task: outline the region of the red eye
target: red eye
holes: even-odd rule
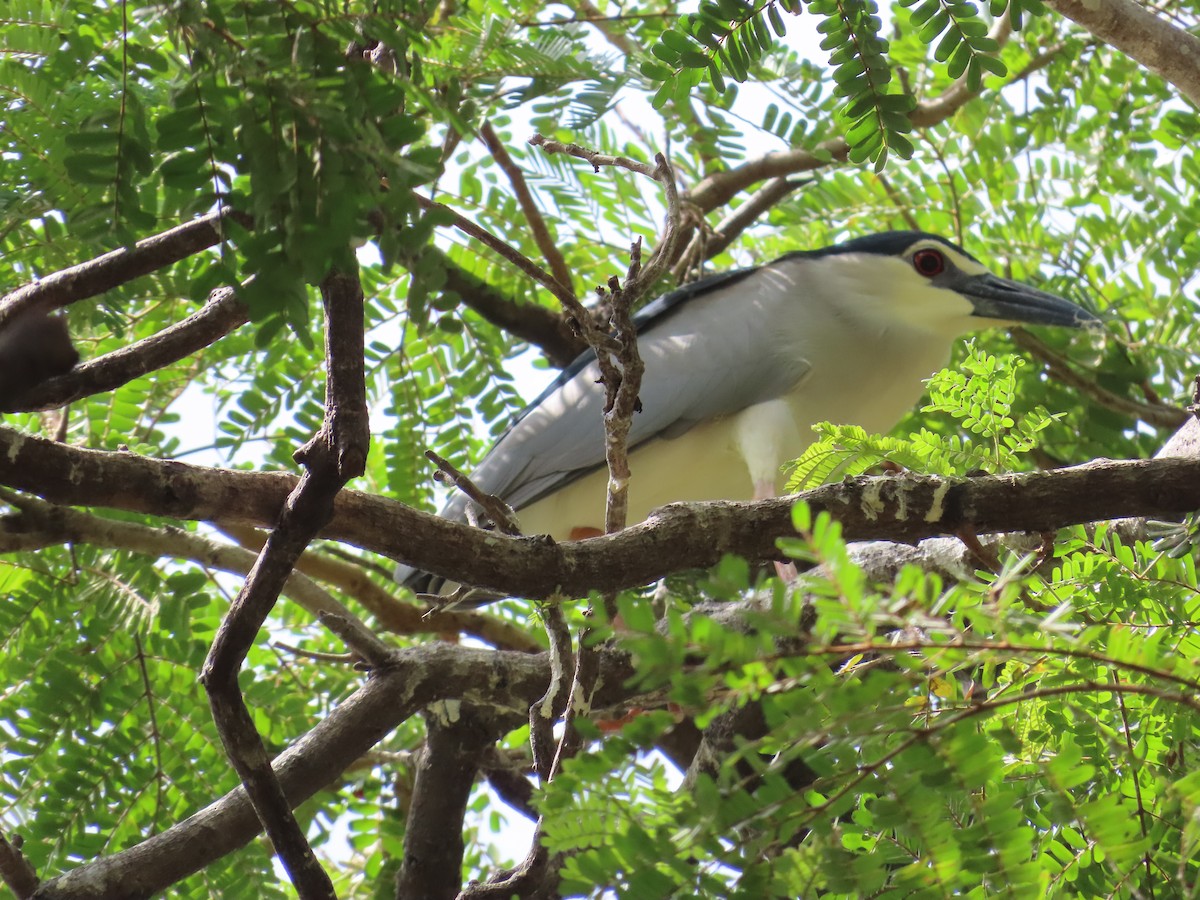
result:
[[[946,260],[942,253],[933,249],[920,249],[912,255],[912,263],[916,271],[923,276],[932,278],[942,273],[946,267]]]

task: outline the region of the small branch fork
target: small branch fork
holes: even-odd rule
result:
[[[221,739],[259,818],[302,900],[329,900],[336,897],[331,880],[319,864],[293,814],[237,684],[236,674],[304,549],[332,517],[335,498],[346,483],[364,472],[369,438],[364,371],[364,298],[357,274],[333,272],[320,285],[325,314],[326,414],[320,431],[294,455],[306,471],[287,498],[275,526],[215,638],[201,675]]]
[[[466,494],[476,505],[480,507],[496,528],[506,535],[517,536],[521,534],[520,528],[513,511],[501,498],[483,491],[468,477],[450,462],[432,450],[427,450],[424,455],[437,466],[439,479],[450,481],[459,490]]]

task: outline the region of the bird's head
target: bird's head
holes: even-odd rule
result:
[[[1075,303],[1024,284],[992,274],[981,262],[957,245],[935,235],[916,231],[894,231],[858,238],[820,250],[805,253],[820,277],[836,295],[840,311],[868,328],[885,333],[907,328],[955,336],[977,329],[1002,324],[1023,324],[1077,327],[1098,323],[1098,318]]]

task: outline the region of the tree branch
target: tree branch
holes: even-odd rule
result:
[[[17,515],[0,517],[0,552],[31,551],[68,542],[128,551],[147,555],[155,559],[165,557],[189,560],[224,571],[245,576],[252,570],[256,555],[242,548],[220,544],[201,535],[174,528],[160,529],[137,523],[104,518],[79,510],[50,504],[27,496],[3,496],[5,501],[19,510]],[[283,593],[315,617],[325,612],[353,619],[354,615],[341,603],[307,576],[296,571],[285,582]]]
[[[446,276],[445,289],[458,295],[465,305],[479,313],[486,320],[509,333],[538,347],[553,364],[563,368],[588,348],[586,344],[569,326],[562,314],[536,303],[517,303],[502,294],[489,284],[456,264],[439,248],[430,245],[422,250],[422,254],[435,254],[439,257]]]
[[[1193,105],[1200,105],[1200,39],[1131,0],[1047,0],[1047,5],[1158,75],[1178,89]]]
[[[335,498],[346,482],[364,472],[369,438],[364,369],[364,298],[357,275],[334,272],[326,276],[320,285],[325,315],[326,392],[324,421],[318,434],[295,454],[306,470],[284,504],[276,525],[216,635],[201,675],[221,740],[250,797],[254,807],[302,900],[337,900],[332,882],[317,860],[291,810],[239,688],[236,674],[304,549],[332,517]]]
[[[648,520],[614,535],[558,544],[545,536],[511,538],[452,522],[387,499],[347,490],[336,499],[333,518],[320,534],[444,576],[524,597],[581,596],[592,590],[615,590],[647,584],[671,572],[715,564],[725,552],[756,560],[777,558],[776,538],[792,535],[790,508],[796,496],[756,502],[675,503],[661,508]],[[960,479],[913,475],[853,479],[797,495],[841,520],[847,540],[915,541],[925,537],[955,534],[966,524],[982,534],[997,531],[1052,531],[1069,525],[1125,517],[1172,518],[1200,508],[1200,461],[1184,459],[1102,461],[1050,471]],[[0,482],[63,504],[104,506],[179,519],[264,525],[274,522],[297,478],[287,473],[226,470],[73,447],[0,427]]]
[[[225,208],[138,242],[134,247],[116,250],[86,262],[59,271],[42,279],[23,286],[0,298],[0,332],[18,312],[36,307],[59,308],[96,295],[168,266],[219,243],[223,237],[223,220],[231,219],[249,227],[250,218]]]
[[[482,613],[463,611],[447,611],[432,607],[421,607],[402,601],[370,579],[361,565],[341,561],[311,549],[302,554],[296,565],[296,571],[312,578],[335,586],[344,594],[351,597],[374,616],[382,630],[399,635],[460,633],[469,635],[500,649],[537,653],[545,648],[524,629],[503,619]],[[262,531],[247,526],[224,523],[220,529],[256,554],[260,551],[267,537]],[[5,548],[0,541],[0,552]]]
[[[0,877],[17,900],[27,900],[33,895],[39,884],[39,880],[34,869],[21,852],[21,841],[17,836],[10,841],[0,833]]]
[[[772,179],[746,199],[707,234],[703,234],[698,230],[692,237],[687,247],[679,254],[672,271],[677,281],[682,280],[688,270],[703,260],[710,259],[727,249],[743,232],[762,216],[796,190],[809,183],[811,179],[797,179],[781,177]]]
[[[294,807],[329,785],[399,724],[439,700],[468,698],[496,709],[511,709],[516,720],[524,716],[524,709],[544,692],[549,672],[546,655],[502,652],[437,643],[396,651],[388,668],[373,671],[370,678],[316,727],[275,759],[273,765],[290,804]],[[36,894],[37,900],[137,900],[163,892],[167,887],[249,842],[262,830],[244,789],[238,788],[195,815],[127,850],[89,862],[43,884]],[[632,670],[628,656],[615,652],[605,654],[603,702],[623,700]]]
[[[479,241],[515,266],[525,274],[547,289],[565,305],[569,306],[572,302],[576,302],[573,290],[569,286],[560,284],[557,279],[542,269],[513,247],[446,205],[433,201],[418,194],[413,194],[415,202],[424,209],[437,211],[448,217],[456,228]]]
[[[546,138],[540,134],[534,134],[527,142],[532,146],[539,147],[546,155],[565,154],[584,160],[593,166],[594,171],[598,173],[601,167],[610,166],[624,168],[651,178],[657,178],[657,171],[655,167],[643,162],[620,156],[607,155],[574,143],[564,143]]]
[[[466,807],[482,760],[502,733],[521,721],[512,715],[503,717],[505,724],[499,724],[472,708],[466,708],[456,701],[432,705],[426,715],[427,740],[417,768],[413,795],[405,829],[403,861],[396,880],[396,898],[420,898],[424,900],[454,900],[462,886],[463,830]]]
[[[554,276],[561,285],[573,291],[572,277],[566,262],[551,235],[539,208],[525,180],[524,174],[512,159],[504,145],[489,122],[484,122],[480,129],[480,135],[497,164],[508,178],[527,222],[530,232]]]
[[[796,149],[768,154],[748,161],[737,167],[712,174],[701,181],[684,197],[685,202],[694,204],[704,211],[709,212],[727,203],[740,192],[761,181],[771,178],[781,178],[825,167],[832,162],[843,162],[848,157],[849,145],[842,137],[822,141],[812,150]],[[964,78],[960,79],[937,96],[919,101],[908,117],[915,128],[929,128],[947,120],[980,93],[970,91]],[[1001,20],[996,23],[991,36],[1000,43],[1007,39],[1008,26]],[[1040,64],[1044,65],[1062,47],[1057,47]],[[1014,81],[1027,76],[1029,72],[1022,72]]]
[[[1102,406],[1159,428],[1177,428],[1188,419],[1188,414],[1180,408],[1165,404],[1153,404],[1141,402],[1111,392],[1095,381],[1079,374],[1071,368],[1067,361],[1032,333],[1023,328],[1015,327],[1010,330],[1011,338],[1016,346],[1028,352],[1044,364],[1054,379],[1077,390]]]
[[[79,399],[112,390],[148,373],[168,366],[209,346],[248,321],[247,311],[232,288],[226,287],[213,291],[205,305],[185,319],[147,338],[77,366],[68,373],[48,380],[17,398],[11,411],[28,411],[58,408]]]

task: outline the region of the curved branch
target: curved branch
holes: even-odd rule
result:
[[[206,691],[219,736],[300,898],[307,900],[337,900],[334,885],[313,852],[277,778],[238,683],[238,671],[302,553],[332,515],[336,496],[349,480],[364,473],[369,441],[369,427],[364,374],[364,296],[357,272],[330,271],[319,284],[324,308],[326,379],[325,416],[318,433],[293,455],[306,471],[281,507],[275,524],[242,587],[218,629],[199,677]]]
[[[1023,328],[1015,327],[1010,330],[1011,338],[1016,346],[1028,352],[1043,363],[1054,379],[1083,393],[1101,406],[1159,428],[1177,428],[1189,419],[1187,412],[1177,407],[1162,403],[1154,404],[1136,401],[1108,390],[1095,381],[1076,372],[1065,359],[1032,333]]]
[[[796,496],[757,502],[676,503],[660,508],[645,522],[613,535],[558,544],[546,536],[511,538],[441,519],[387,499],[353,491],[343,491],[321,536],[355,545],[443,576],[518,596],[545,598],[559,592],[572,596],[644,585],[675,571],[715,564],[727,552],[753,559],[778,559],[777,538],[793,534],[790,511]],[[1183,458],[1116,462],[1104,460],[1054,471],[960,479],[913,475],[854,479],[797,495],[840,520],[847,540],[880,539],[909,542],[936,535],[951,535],[968,526],[979,533],[998,531],[1052,531],[1069,525],[1125,517],[1175,517],[1200,508],[1200,461]],[[224,470],[140,457],[134,454],[80,449],[0,427],[0,482],[63,504],[105,506],[173,518],[261,525],[273,523],[297,478],[287,473]]]
[[[450,260],[443,251],[430,244],[421,253],[438,255],[446,277],[444,288],[458,295],[464,304],[478,313],[489,322],[513,335],[538,347],[554,365],[565,367],[587,348],[586,342],[569,327],[564,317],[555,311],[535,303],[518,303],[500,293],[496,288]]]
[[[850,147],[842,137],[825,140],[812,150],[797,149],[768,154],[731,169],[713,174],[702,180],[685,197],[685,201],[697,205],[707,213],[728,202],[738,193],[761,181],[771,178],[781,178],[825,167],[832,161],[844,162]],[[980,93],[969,90],[966,79],[961,78],[937,96],[919,101],[908,117],[915,128],[928,128],[944,122]],[[1020,81],[1047,64],[1063,47],[1059,44],[1036,57],[1008,83]],[[991,36],[1002,45],[1010,32],[1006,16],[994,25]]]

